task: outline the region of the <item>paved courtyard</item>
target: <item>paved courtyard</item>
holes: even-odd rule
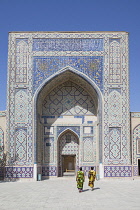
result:
[[[35,182],[0,182],[0,210],[43,210],[47,209],[51,210],[64,210],[86,209],[103,210],[140,210],[140,179],[132,180],[126,180],[122,179],[114,180],[101,180],[95,182],[95,189],[93,192],[88,186],[88,180],[86,179],[83,192],[79,193],[76,187],[75,177],[65,177],[61,178],[53,178],[48,180]]]

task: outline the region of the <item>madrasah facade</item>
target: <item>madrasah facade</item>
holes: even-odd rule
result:
[[[140,176],[140,112],[134,112],[130,113],[129,104],[129,34],[126,32],[9,32],[8,66],[7,93],[7,110],[0,112],[0,156],[1,160],[5,157],[4,173],[5,179],[36,180],[40,174],[44,180],[50,177],[61,177],[68,173],[76,172],[81,165],[86,175],[92,165],[94,166],[100,179],[105,178],[134,178]],[[3,167],[0,167],[0,174],[2,174]]]

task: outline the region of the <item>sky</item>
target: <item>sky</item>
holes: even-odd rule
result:
[[[13,31],[125,31],[129,32],[129,64],[130,92],[130,112],[140,112],[140,0],[0,0],[0,111],[6,110],[7,72],[8,48],[8,32]]]

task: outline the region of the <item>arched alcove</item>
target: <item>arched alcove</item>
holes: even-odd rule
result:
[[[79,135],[79,142],[83,140],[88,149],[88,142],[95,141],[94,137],[88,138],[85,137],[88,136],[93,135],[93,126],[96,122],[96,126],[100,123],[100,127],[97,129],[96,138],[97,143],[95,147],[98,148],[98,152],[94,150],[95,154],[97,152],[101,159],[96,159],[96,163],[101,162],[102,156],[102,138],[101,140],[102,132],[102,95],[99,89],[95,83],[88,78],[82,73],[77,72],[70,68],[65,68],[67,69],[61,71],[49,79],[46,80],[37,90],[34,97],[34,103],[35,107],[34,114],[34,127],[35,151],[34,156],[35,162],[39,166],[48,168],[53,165],[54,174],[59,175],[58,163],[60,159],[59,154],[57,142],[61,141],[59,135],[61,131],[69,129],[69,131],[73,136],[72,132],[74,131]],[[76,164],[79,162],[81,163],[82,159],[79,160],[79,154]],[[46,154],[48,154],[47,161],[44,156]],[[47,175],[50,174],[46,172]]]
[[[76,133],[69,129],[67,129],[59,135],[57,143],[57,147],[58,161],[57,160],[58,165],[58,169],[57,173],[58,176],[62,176],[65,174],[67,174],[67,172],[74,175],[77,168],[79,164],[79,138]]]

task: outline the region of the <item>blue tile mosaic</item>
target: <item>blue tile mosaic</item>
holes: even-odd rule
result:
[[[33,39],[33,51],[103,51],[103,39],[64,39],[60,38],[62,39]]]
[[[79,71],[85,74],[91,78],[98,86],[102,91],[103,89],[103,56],[60,56],[62,57],[56,56],[50,56],[46,57],[34,57],[33,60],[33,84],[34,92],[44,80],[63,68],[67,66],[70,66]]]
[[[33,178],[33,167],[6,167],[6,178]]]
[[[107,177],[131,177],[132,175],[132,167],[130,166],[105,166],[104,169],[104,176]]]

